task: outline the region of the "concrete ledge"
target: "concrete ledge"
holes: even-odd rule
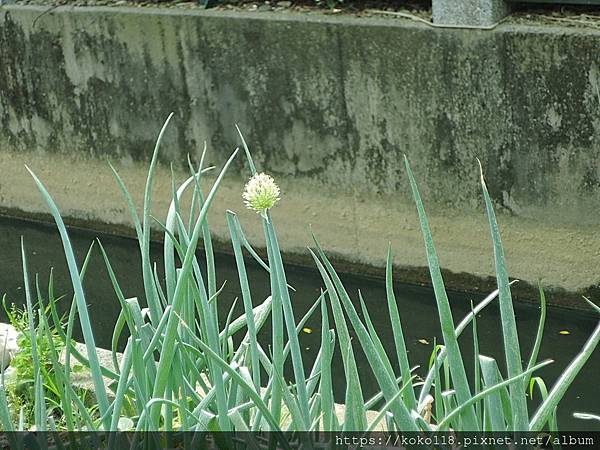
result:
[[[29,163],[48,185],[65,215],[77,221],[120,227],[130,226],[125,208],[104,159],[111,159],[123,174],[139,202],[142,193],[147,161],[160,125],[171,110],[176,116],[165,140],[162,161],[174,161],[181,180],[187,152],[197,158],[206,139],[210,152],[210,164],[220,165],[238,143],[234,123],[240,123],[260,168],[273,174],[282,186],[284,199],[274,212],[284,251],[291,255],[305,255],[310,222],[330,252],[353,264],[382,268],[388,240],[393,243],[405,281],[427,280],[422,243],[402,160],[404,152],[409,156],[429,212],[438,249],[451,288],[490,288],[493,273],[492,249],[482,203],[476,158],[482,159],[490,191],[498,208],[510,273],[533,287],[541,277],[556,292],[549,301],[574,306],[580,293],[595,296],[598,290],[600,183],[600,110],[596,96],[600,32],[593,30],[504,23],[492,31],[434,29],[414,22],[391,19],[267,13],[184,12],[169,9],[59,8],[42,15],[44,8],[7,6],[0,9],[0,118],[5,125],[0,130],[0,208],[35,215],[47,212],[22,164]],[[244,212],[240,196],[246,172],[241,157],[222,188],[210,222],[218,239],[227,241],[224,212],[227,208],[239,211],[252,240],[260,247],[262,235],[255,214]],[[170,175],[165,165],[157,175],[156,215],[163,216],[170,193]]]

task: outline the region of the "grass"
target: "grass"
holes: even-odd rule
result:
[[[208,219],[212,201],[233,160],[241,153],[236,148],[208,189],[203,188],[208,167],[191,165],[188,179],[178,187],[173,183],[173,199],[164,223],[152,215],[153,180],[163,135],[170,119],[170,115],[158,136],[148,173],[142,212],[138,212],[123,180],[112,170],[129,208],[138,238],[144,283],[144,301],[124,297],[121,285],[127,274],[115,273],[101,242],[97,247],[102,254],[121,310],[113,338],[113,365],[100,365],[85,296],[85,275],[92,247],[81,267],[76,261],[67,231],[57,207],[42,181],[30,171],[59,229],[75,295],[65,324],[58,314],[52,285],[44,296],[38,287],[32,292],[24,248],[23,263],[33,390],[31,425],[40,430],[97,430],[274,431],[284,448],[289,447],[281,432],[302,430],[367,431],[381,425],[390,430],[527,431],[557,428],[555,411],[569,385],[595,349],[600,339],[600,324],[581,351],[550,390],[535,372],[552,361],[537,361],[545,321],[545,300],[541,291],[541,315],[536,340],[525,367],[519,346],[508,275],[497,221],[482,173],[481,183],[492,239],[498,289],[477,305],[456,325],[445,289],[437,254],[418,186],[406,157],[405,166],[419,217],[444,343],[435,344],[425,380],[417,381],[410,366],[427,361],[410,361],[402,327],[413,325],[396,299],[393,287],[393,258],[391,246],[387,254],[386,277],[387,306],[394,336],[395,354],[387,355],[361,294],[352,298],[316,237],[310,252],[323,281],[323,290],[308,313],[302,319],[295,316],[293,302],[294,290],[288,285],[273,214],[267,209],[255,217],[262,222],[267,258],[264,262],[250,244],[234,211],[225,212],[239,279],[244,314],[234,318],[232,308],[225,321],[218,316],[217,304],[223,295],[217,281]],[[506,371],[503,375],[495,359],[479,354],[476,317],[496,298],[500,304]],[[298,335],[312,314],[321,314],[320,352],[311,368],[303,361]],[[8,383],[0,385],[0,423],[3,430],[22,430],[27,423],[19,418]],[[247,276],[244,256],[255,258],[269,275],[272,289],[268,298],[255,298]],[[91,410],[81,392],[73,387],[71,363],[73,359],[91,373],[98,408]],[[364,398],[354,353],[360,345],[381,391],[371,399]],[[332,357],[341,352],[346,383],[344,414],[334,414],[333,382],[341,375],[332,373]],[[152,225],[158,223],[164,233],[164,280],[160,280],[149,253]],[[458,338],[471,325],[474,338],[475,367],[466,367]],[[76,320],[84,333],[85,356],[74,346],[71,336]],[[272,328],[270,346],[262,347],[256,336],[268,320]],[[535,412],[528,412],[527,396],[535,390],[544,400]],[[181,197],[190,189],[194,198],[189,211],[181,211]],[[258,172],[241,132],[243,149],[253,176]],[[127,344],[120,363],[115,352],[121,335],[127,335]],[[43,375],[47,367],[52,367],[54,384],[51,396]],[[44,335],[55,345],[36,345]],[[294,370],[291,378],[283,377],[286,364]],[[469,383],[467,369],[475,374],[475,382]],[[48,411],[60,409],[60,421]],[[393,358],[399,362],[399,371],[394,370]]]

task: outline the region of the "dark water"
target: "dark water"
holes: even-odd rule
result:
[[[24,303],[19,236],[24,235],[28,255],[30,276],[38,272],[43,293],[47,284],[49,268],[54,267],[55,290],[56,294],[72,294],[60,238],[55,227],[0,217],[0,291],[7,294],[8,302]],[[396,290],[411,365],[427,365],[435,338],[441,343],[441,336],[433,292],[427,288],[398,284]],[[555,363],[539,372],[549,388],[574,356],[578,353],[595,326],[598,319],[590,315],[549,307],[540,359],[552,358]],[[96,250],[93,255],[84,286],[97,342],[102,347],[109,348],[113,329],[119,310],[119,304],[114,294],[100,252]],[[600,429],[597,423],[572,418],[572,411],[600,413],[600,389],[598,385],[600,370],[600,350],[597,350],[571,386],[559,408],[559,427],[565,430],[581,430]],[[108,254],[126,297],[143,296],[139,252],[136,241],[126,238],[104,235],[101,240]],[[395,354],[387,309],[384,284],[380,281],[350,276],[342,276],[350,296],[357,297],[356,292],[360,289],[366,301],[372,320],[389,355]],[[323,285],[317,271],[291,266],[287,266],[288,282],[298,290],[292,296],[297,320],[302,317],[317,298]],[[492,303],[478,317],[480,353],[494,356],[503,367],[502,338],[497,304]],[[218,282],[228,281],[219,299],[221,319],[225,318],[232,302],[237,297],[241,297],[233,257],[228,255],[220,255],[216,258]],[[538,307],[516,303],[515,308],[523,356],[527,359],[536,334],[538,316]],[[301,334],[301,344],[305,350],[307,366],[311,366],[318,350],[320,337],[320,321],[318,312],[307,324],[314,332]],[[269,293],[268,276],[258,265],[248,264],[248,272],[254,303],[260,303]],[[70,234],[80,265],[97,233],[73,229]],[[369,370],[368,364],[363,355],[356,354],[365,398],[370,398],[377,390],[377,385]],[[470,300],[480,299],[456,294],[450,296],[456,324],[470,311]],[[471,331],[469,327],[459,339],[468,371],[472,373],[473,364]],[[155,260],[162,265],[162,245],[155,244],[153,248]],[[341,382],[335,384],[337,401],[343,400],[345,385]],[[341,380],[341,359],[338,349],[334,363]],[[263,340],[269,342],[267,326],[263,331]],[[569,335],[558,334],[562,330],[569,330]],[[531,409],[537,403],[534,397]],[[418,373],[425,374],[422,368]]]

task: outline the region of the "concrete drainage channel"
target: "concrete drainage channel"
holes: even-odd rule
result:
[[[285,254],[306,262],[306,246],[311,244],[309,223],[329,253],[350,265],[382,273],[388,241],[395,248],[398,278],[410,283],[427,283],[428,277],[418,222],[403,164],[403,153],[409,157],[423,195],[449,289],[490,291],[494,283],[492,248],[483,206],[476,158],[480,158],[497,209],[511,277],[520,279],[518,297],[536,301],[538,280],[543,279],[550,303],[579,308],[582,293],[597,299],[598,287],[600,184],[600,110],[596,96],[600,31],[506,21],[491,30],[443,29],[408,20],[315,14],[186,11],[148,8],[60,7],[49,11],[44,7],[10,5],[0,8],[0,117],[7,126],[0,128],[0,210],[36,219],[48,212],[23,165],[28,164],[46,184],[69,222],[111,230],[132,228],[125,205],[105,159],[112,160],[138,202],[142,195],[148,158],[163,120],[173,110],[176,115],[167,133],[156,181],[155,216],[164,218],[171,192],[169,163],[174,161],[177,180],[183,180],[188,152],[197,161],[206,139],[209,151],[208,163],[219,167],[239,143],[234,124],[241,126],[260,169],[273,175],[282,188],[283,198],[274,211]],[[226,208],[238,212],[249,238],[260,248],[263,234],[255,214],[244,210],[240,195],[249,173],[241,157],[228,175],[213,207],[211,226],[216,238],[227,245]]]

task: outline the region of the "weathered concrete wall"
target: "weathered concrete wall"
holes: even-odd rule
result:
[[[285,193],[277,214],[285,251],[298,254],[309,241],[306,226],[311,221],[327,247],[350,262],[381,267],[388,239],[394,243],[406,278],[413,281],[423,279],[423,250],[402,161],[403,152],[409,156],[431,214],[443,266],[453,274],[449,284],[463,288],[466,281],[483,289],[487,283],[456,274],[470,273],[484,280],[493,273],[491,250],[482,204],[476,159],[481,158],[491,192],[497,204],[512,275],[533,284],[540,278],[571,295],[555,294],[557,303],[577,292],[593,292],[600,278],[595,268],[600,260],[600,239],[595,231],[600,221],[600,110],[595,87],[599,79],[600,31],[503,24],[492,31],[444,30],[399,20],[312,15],[235,13],[113,8],[59,8],[40,16],[44,8],[11,6],[0,8],[0,164],[0,207],[34,213],[45,210],[20,164],[28,162],[43,175],[70,218],[127,225],[126,213],[103,159],[109,158],[128,173],[136,195],[141,192],[144,168],[160,125],[170,110],[176,114],[166,138],[161,161],[174,161],[181,169],[187,153],[197,158],[206,139],[212,164],[221,164],[237,144],[234,123],[241,124],[259,167],[276,175]],[[216,206],[215,235],[226,239],[221,213],[226,208],[241,210],[240,192],[246,172],[240,157]],[[170,190],[167,169],[159,181],[158,203],[163,208]],[[261,238],[256,219],[246,213],[250,235]]]

